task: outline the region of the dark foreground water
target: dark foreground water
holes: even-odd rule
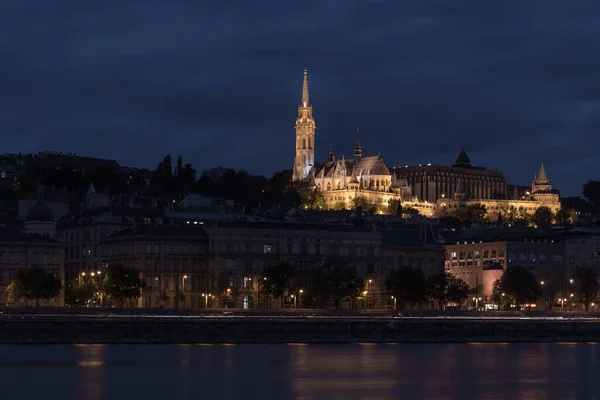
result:
[[[463,399],[600,399],[600,344],[478,344],[290,345],[216,345],[148,346],[83,345],[71,346],[0,346],[0,399],[118,400],[225,399]]]

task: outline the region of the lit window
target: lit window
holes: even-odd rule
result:
[[[268,254],[272,253],[273,251],[272,245],[269,245],[267,244],[263,246],[263,253]]]

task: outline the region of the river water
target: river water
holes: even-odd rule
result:
[[[225,399],[271,400],[280,399],[541,399],[600,399],[600,344],[391,344],[369,345],[290,345],[176,345],[154,346],[148,345],[0,346],[0,399],[118,400]]]

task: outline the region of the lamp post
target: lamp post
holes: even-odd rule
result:
[[[395,296],[391,296],[391,299],[393,299],[393,307],[394,311],[396,310],[397,298]]]
[[[299,292],[300,308],[303,308],[302,299],[303,289],[300,289]]]
[[[542,280],[540,283],[542,287],[544,302],[544,312],[547,311],[547,307],[546,294],[545,287],[544,289],[545,282]]]
[[[296,308],[296,300],[297,300],[295,295],[292,294],[291,296],[293,300],[294,304],[294,308]]]

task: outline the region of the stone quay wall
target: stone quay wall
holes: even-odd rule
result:
[[[83,343],[132,344],[155,343],[159,344],[210,343],[392,343],[473,342],[589,342],[600,341],[600,321],[580,320],[515,320],[403,319],[399,318],[370,320],[318,319],[202,319],[103,319],[68,318],[0,319],[0,344],[68,344]]]

